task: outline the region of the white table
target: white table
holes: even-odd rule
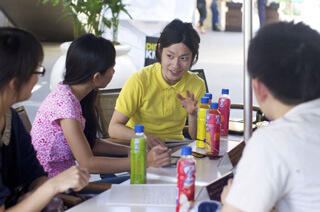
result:
[[[147,173],[147,185],[130,185],[130,179],[122,184],[124,185],[114,185],[111,189],[100,194],[95,197],[84,202],[68,210],[68,212],[88,212],[92,211],[97,212],[101,211],[130,212],[150,212],[175,211],[175,186],[177,181],[176,176],[176,167],[166,167],[164,168],[148,168]],[[211,160],[207,157],[200,159],[196,159],[196,201],[209,199],[204,187],[217,178],[224,174],[219,172],[218,167],[219,159],[215,160]],[[136,198],[141,199],[145,192],[149,194],[155,194],[155,192],[160,193],[160,198],[170,198],[167,203],[163,205],[156,201],[156,203],[146,203],[145,205],[133,204],[130,203],[134,202],[131,198]],[[224,153],[232,149],[241,141],[242,137],[230,137],[221,137],[221,146],[220,150]],[[123,198],[124,204],[121,204],[114,201],[117,195],[122,197],[121,194],[121,190],[129,192],[123,192]],[[195,143],[191,144],[193,150],[202,151],[202,150],[196,149]],[[174,155],[180,154],[178,151]],[[112,193],[112,188],[115,193]],[[118,186],[123,186],[122,188]]]

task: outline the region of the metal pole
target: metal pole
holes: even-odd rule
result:
[[[252,37],[252,18],[253,0],[244,0],[243,21],[243,26],[244,31],[243,36],[244,49],[243,47],[244,53],[243,51],[244,59],[244,78],[243,76],[244,82],[244,139],[247,143],[252,134],[252,88],[251,79],[248,74],[247,69],[247,62],[249,43]]]

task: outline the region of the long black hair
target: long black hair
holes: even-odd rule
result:
[[[104,38],[95,36],[92,34],[87,34],[80,36],[77,40],[73,41],[68,50],[66,60],[66,73],[64,79],[63,84],[74,85],[84,83],[92,79],[95,73],[99,72],[99,73],[103,74],[111,67],[115,64],[115,55],[116,57],[115,49],[112,43]],[[93,90],[80,101],[83,115],[86,120],[85,128],[84,132],[89,143],[92,149],[94,144],[97,137],[97,133],[101,132],[101,128],[98,121],[98,115],[96,105],[97,90]]]
[[[43,50],[41,45],[39,41],[30,33],[20,29],[9,27],[0,27],[0,90],[4,87],[9,83],[11,79],[16,78],[16,84],[15,84],[17,91],[19,91],[23,83],[28,81],[31,77],[34,72],[43,60]]]

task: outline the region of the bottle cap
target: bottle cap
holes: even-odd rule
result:
[[[213,109],[218,109],[218,103],[214,102],[213,104],[213,101],[210,105],[210,108]]]
[[[135,133],[143,133],[144,131],[144,125],[135,125],[134,130]]]
[[[187,156],[185,155],[191,155],[192,153],[192,148],[189,146],[182,146],[181,149],[181,155]]]
[[[222,89],[222,94],[229,94],[229,89]]]
[[[205,93],[204,97],[209,97],[207,98],[212,99],[212,94],[210,93]]]
[[[206,104],[210,103],[209,102],[209,98],[207,97],[201,97],[201,103]]]

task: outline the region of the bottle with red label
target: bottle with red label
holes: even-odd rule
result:
[[[228,135],[229,122],[230,110],[231,101],[229,95],[229,89],[222,89],[222,95],[219,99],[218,103],[219,105],[219,109],[221,116],[220,123],[221,121],[221,132],[220,130],[221,135]]]
[[[195,186],[195,178],[196,164],[195,160],[192,155],[192,150],[190,146],[182,146],[181,151],[181,157],[178,162],[177,169],[177,191],[178,189],[177,195],[176,212],[189,211],[189,210],[192,206],[193,200],[194,202]]]
[[[206,137],[207,146],[206,148],[206,152],[213,155],[214,156],[219,156],[220,142],[220,113],[218,110],[218,103],[211,103],[209,112],[208,113],[207,118]]]

